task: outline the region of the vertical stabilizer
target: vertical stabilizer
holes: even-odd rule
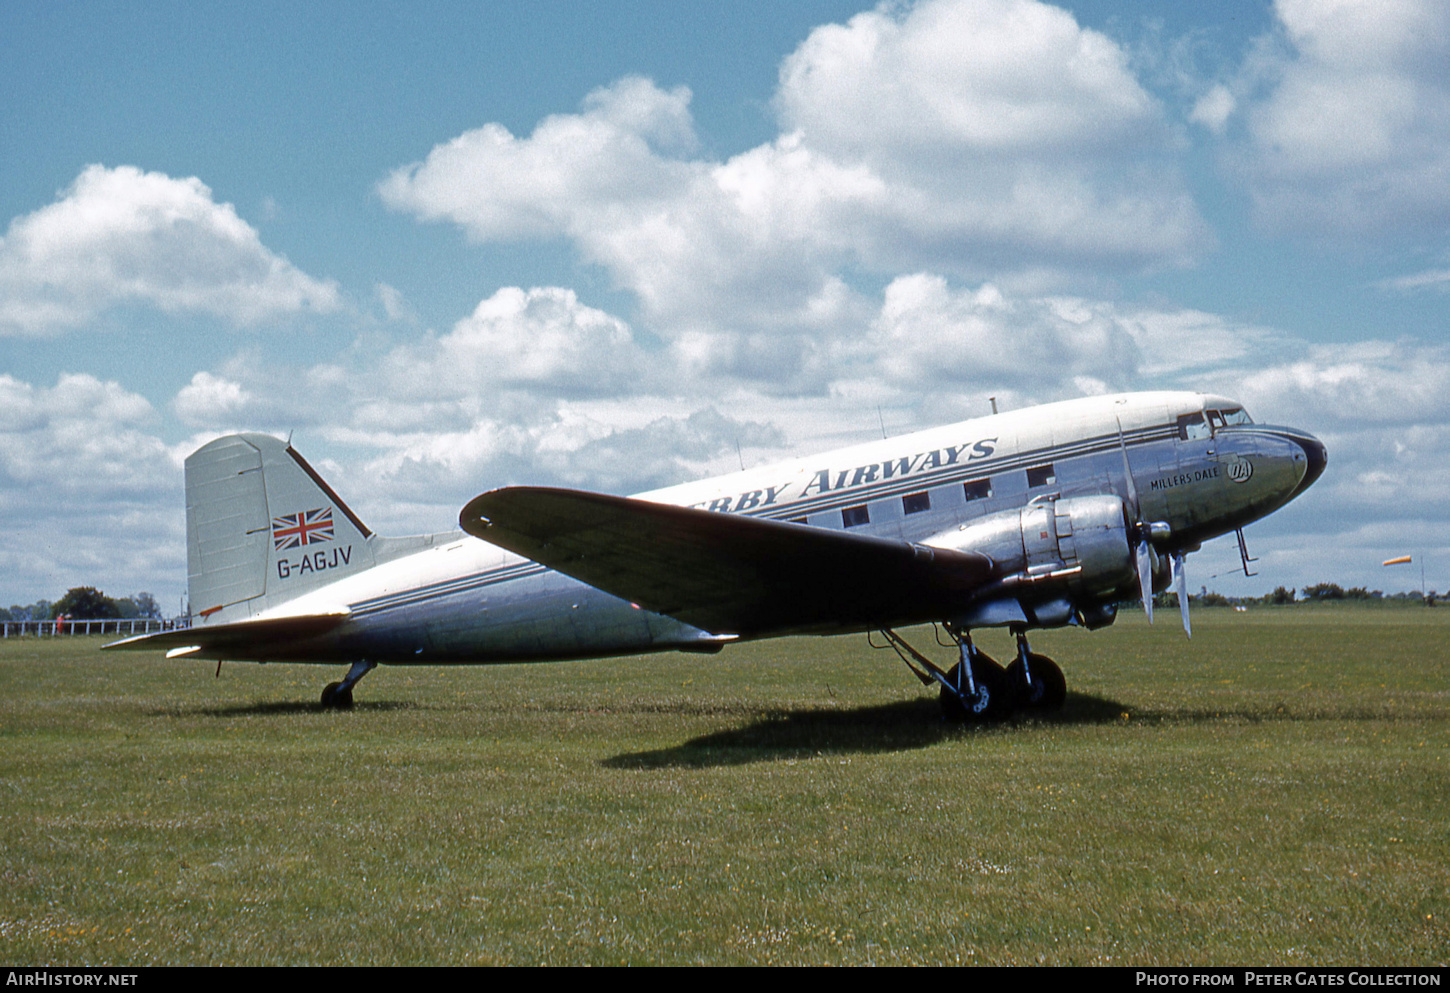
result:
[[[188,588],[193,624],[243,620],[373,564],[372,534],[304,459],[283,441],[266,435],[246,434],[219,438],[190,455],[185,464],[188,548]]]

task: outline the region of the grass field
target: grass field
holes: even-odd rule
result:
[[[540,666],[376,670],[359,685],[353,712],[324,712],[313,701],[344,667],[226,665],[215,680],[214,664],[98,654],[99,639],[12,639],[0,643],[0,961],[10,964],[865,964],[1446,964],[1450,941],[1450,609],[1305,607],[1195,613],[1192,643],[1165,617],[1153,628],[1131,613],[1110,630],[1039,633],[1033,647],[1058,658],[1070,683],[1061,714],[978,729],[943,724],[934,699],[889,652],[873,651],[862,637],[790,640],[735,647],[716,657],[673,655]],[[1001,658],[1007,636],[987,631],[978,642]]]

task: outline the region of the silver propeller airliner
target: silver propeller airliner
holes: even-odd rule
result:
[[[1189,631],[1184,557],[1209,539],[1236,531],[1248,570],[1242,528],[1302,494],[1326,468],[1326,448],[1303,430],[1255,424],[1241,405],[1224,397],[1186,392],[1155,392],[1086,398],[1015,411],[627,497],[556,488],[508,487],[481,494],[462,508],[459,531],[400,538],[376,536],[288,443],[258,433],[220,437],[185,461],[191,627],[118,641],[107,648],[167,650],[168,657],[351,664],[345,678],[323,690],[323,705],[347,708],[356,682],[378,664],[474,664],[572,659],[671,650],[714,653],[732,642],[786,635],[879,632],[926,684],[937,686],[947,716],[990,721],[1020,709],[1060,708],[1067,689],[1060,668],[1028,645],[1029,630],[1074,624],[1093,629],[1113,623],[1119,601],[1141,598],[1151,621],[1152,593],[1177,585],[1184,629]],[[904,641],[896,628],[938,622],[957,645],[956,662],[944,670]],[[973,645],[971,630],[1004,626],[1016,635],[1017,656],[1005,668]]]

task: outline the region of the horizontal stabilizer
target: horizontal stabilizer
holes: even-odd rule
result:
[[[479,495],[464,508],[459,519],[465,531],[621,598],[711,632],[756,636],[797,631],[854,630],[931,620],[946,615],[991,578],[993,562],[982,554],[938,549],[902,541],[738,515],[693,509],[589,492],[535,487],[509,487]]]
[[[349,615],[345,607],[332,611],[302,615],[280,616],[212,625],[203,624],[187,628],[136,636],[105,645],[102,650],[164,650],[171,657],[185,656],[217,659],[265,661],[292,656],[286,649],[293,647],[295,642],[326,633],[341,624]]]

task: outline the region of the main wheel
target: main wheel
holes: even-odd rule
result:
[[[1061,709],[1065,701],[1066,691],[1065,678],[1060,668],[1048,656],[1032,653],[1028,657],[1028,666],[1032,678],[1030,687],[1021,660],[1015,660],[1006,668],[1006,680],[1015,691],[1017,705],[1025,709],[1044,712],[1052,712]]]
[[[1004,668],[984,653],[976,652],[973,658],[972,674],[975,687],[975,694],[958,694],[945,687],[940,690],[940,700],[944,716],[949,720],[985,722],[1005,718],[1013,708],[1009,683]],[[959,663],[948,672],[948,678],[954,685],[962,686],[966,683]]]
[[[321,695],[321,702],[324,707],[332,709],[351,709],[353,705],[351,687],[342,690],[342,682],[334,682],[326,686]]]

